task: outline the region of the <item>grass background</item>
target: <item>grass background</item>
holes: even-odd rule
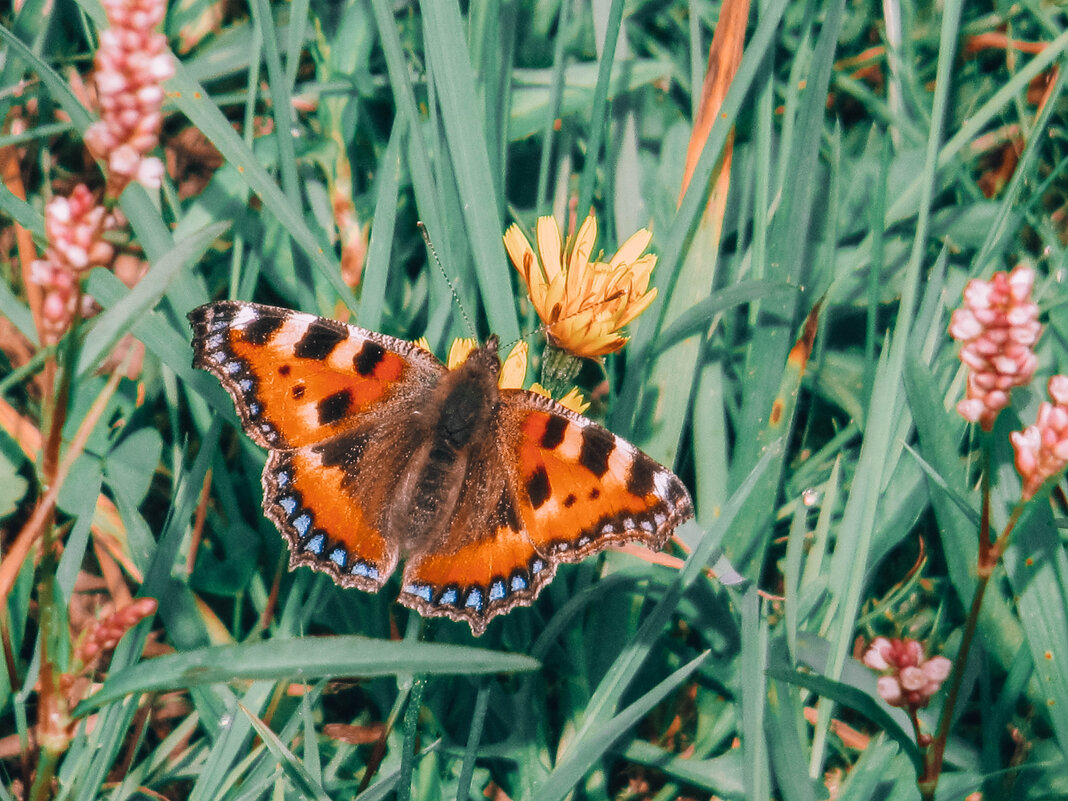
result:
[[[1045,375],[1065,371],[1065,13],[1054,5],[853,3],[505,2],[218,4],[193,0],[170,7],[166,29],[178,58],[163,143],[176,164],[158,201],[134,185],[121,198],[131,242],[152,267],[132,291],[101,269],[86,284],[103,308],[59,354],[73,381],[65,437],[69,442],[107,381],[95,371],[125,332],[144,342],[148,353],[140,379],[120,383],[60,491],[61,555],[23,566],[6,601],[7,670],[0,672],[0,801],[16,798],[28,779],[40,657],[36,571],[54,569],[61,613],[76,596],[79,574],[97,574],[100,544],[116,542],[131,590],[160,600],[159,616],[138,626],[117,648],[102,683],[75,711],[82,723],[57,768],[56,798],[102,798],[533,798],[914,798],[917,751],[904,715],[877,700],[874,677],[854,657],[874,634],[914,635],[952,658],[974,586],[978,509],[975,435],[952,408],[964,390],[946,325],[966,279],[1030,260],[1045,318],[1040,375],[995,428],[994,519],[1003,523],[1019,492],[1006,433],[1034,417]],[[587,391],[607,377],[608,391],[589,412],[679,472],[693,492],[699,513],[659,565],[614,552],[563,570],[534,606],[496,620],[478,641],[452,621],[423,621],[395,604],[396,580],[378,595],[342,590],[307,570],[285,573],[285,545],[260,510],[263,454],[240,433],[231,404],[212,377],[192,370],[186,311],[215,297],[241,297],[337,316],[401,337],[427,336],[437,354],[467,329],[446,280],[428,260],[415,223],[421,220],[478,331],[511,340],[538,327],[499,239],[513,219],[529,230],[540,213],[565,221],[593,204],[608,253],[639,226],[653,228],[659,301],[631,327],[630,347],[579,377]],[[940,797],[1053,798],[1068,794],[1068,578],[1059,489],[1022,523],[985,607]],[[15,337],[37,342],[10,233],[17,222],[43,246],[43,202],[90,171],[79,138],[92,119],[70,82],[89,66],[104,13],[96,3],[30,0],[1,18],[0,110],[29,124],[0,138],[27,191],[0,188],[6,235],[0,312],[10,324],[0,384],[5,402],[38,428],[44,424],[32,381],[45,355],[19,355]],[[42,495],[32,452],[8,422],[0,441],[5,549]],[[716,20],[735,13],[745,47],[713,123],[693,137]],[[333,201],[341,192],[371,232],[359,287],[342,281]],[[815,327],[812,354],[790,354],[808,321]],[[149,632],[170,653],[142,659]],[[923,714],[933,731],[940,700]],[[198,130],[211,148],[182,138]]]

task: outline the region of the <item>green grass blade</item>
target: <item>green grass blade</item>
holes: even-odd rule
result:
[[[427,31],[426,42],[433,82],[439,97],[439,105],[476,273],[491,329],[507,342],[518,338],[519,334],[509,265],[502,242],[501,202],[495,195],[483,125],[472,125],[470,100],[478,97],[458,5],[454,0],[443,0],[422,6]]]
[[[312,798],[318,801],[331,801],[330,797],[318,782],[307,772],[302,764],[271,729],[257,716],[242,704],[239,704],[239,708],[269,751],[277,760],[296,791],[304,798]]]
[[[92,328],[82,347],[76,372],[82,376],[94,369],[100,360],[110,353],[122,335],[129,331],[157,304],[167,291],[168,286],[180,270],[199,259],[211,244],[230,227],[228,223],[217,223],[190,235],[175,243],[174,249],[158,261],[123,299],[112,305],[92,321]]]
[[[332,252],[325,250],[317,235],[310,230],[299,212],[262,167],[249,147],[234,130],[230,122],[210,99],[205,89],[197,83],[179,63],[174,76],[168,83],[169,93],[176,107],[200,129],[227,160],[233,164],[250,188],[262,201],[264,205],[282,224],[289,234],[350,309],[357,309],[351,291],[340,277],[340,267]]]
[[[209,647],[166,656],[112,673],[102,688],[85,703],[83,712],[129,694],[159,689],[251,679],[275,679],[294,675],[305,681],[336,676],[387,676],[399,673],[440,674],[464,673],[473,674],[522,672],[537,669],[539,663],[527,656],[449,645],[379,641],[354,635]]]

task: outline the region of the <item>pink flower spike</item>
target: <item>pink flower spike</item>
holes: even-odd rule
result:
[[[158,188],[162,174],[154,165],[142,168],[141,163],[158,143],[165,93],[161,83],[174,75],[174,64],[165,37],[154,30],[163,18],[166,9],[163,0],[105,0],[104,5],[110,27],[100,32],[100,46],[96,54],[94,80],[101,117],[85,134],[85,142],[96,157],[108,164],[108,195],[117,196],[133,179],[143,183],[149,188]]]
[[[1015,465],[1023,481],[1022,498],[1025,502],[1033,497],[1047,480],[1060,473],[1068,463],[1068,376],[1058,375],[1049,379],[1048,390],[1053,402],[1044,402],[1040,405],[1036,422],[1022,431],[1010,433],[1010,437],[1015,453]]]
[[[1035,271],[1020,264],[1011,273],[997,271],[988,282],[977,279],[969,281],[963,293],[964,306],[953,312],[949,327],[950,336],[962,343],[960,359],[969,370],[966,400],[958,404],[958,412],[970,422],[977,422],[986,430],[991,430],[998,413],[1009,403],[1009,389],[1029,383],[1037,366],[1037,358],[1031,349],[1041,334],[1037,306],[1031,299]]]
[[[43,294],[40,325],[43,345],[54,345],[69,329],[78,307],[78,287],[82,275],[93,267],[109,265],[114,255],[113,247],[103,236],[114,224],[114,219],[85,185],[79,183],[68,197],[56,196],[45,206],[45,228],[48,244],[44,257],[31,265],[30,280],[42,288]]]

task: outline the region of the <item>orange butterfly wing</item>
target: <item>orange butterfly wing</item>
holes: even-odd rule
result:
[[[408,342],[316,316],[252,303],[225,301],[200,306],[189,314],[194,332],[194,365],[212,372],[232,397],[245,430],[254,441],[271,450],[262,476],[265,512],[291,543],[291,566],[304,565],[329,573],[339,584],[371,591],[380,588],[398,563],[398,544],[383,537],[376,524],[387,492],[363,492],[352,483],[368,442],[374,441],[379,479],[404,468],[401,456],[385,447],[401,433],[406,414],[447,369],[429,353]]]
[[[321,317],[258,304],[235,301],[220,301],[194,309],[189,316],[194,329],[194,366],[213,372],[232,396],[247,434],[264,448],[289,449],[320,442],[360,423],[361,414],[384,408],[397,393],[434,382],[446,369],[435,357],[412,343]]]
[[[674,474],[631,445],[595,423],[536,393],[503,389],[494,442],[497,451],[481,458],[482,475],[471,476],[446,541],[425,553],[412,556],[405,565],[400,601],[426,615],[440,615],[468,622],[477,636],[492,618],[520,604],[530,604],[552,578],[559,563],[578,561],[616,543],[639,542],[655,549],[662,548],[675,528],[694,514],[688,490]],[[485,472],[501,470],[505,479],[498,488]],[[480,515],[476,506],[489,512]]]

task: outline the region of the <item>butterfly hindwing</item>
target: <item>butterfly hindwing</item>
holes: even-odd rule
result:
[[[348,486],[345,471],[313,446],[293,451],[272,451],[263,472],[264,510],[290,543],[290,568],[303,565],[328,573],[338,585],[372,591],[380,589],[398,563],[399,545],[383,536],[376,521],[378,512],[369,498],[361,498]]]

